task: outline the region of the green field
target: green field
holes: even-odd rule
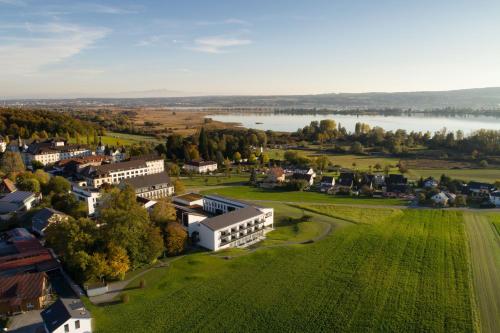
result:
[[[402,200],[396,199],[364,198],[360,198],[344,196],[334,196],[323,193],[315,192],[284,191],[264,189],[247,186],[228,186],[224,187],[204,190],[201,194],[214,194],[231,197],[238,199],[253,200],[275,201],[284,202],[295,202],[299,203],[304,202],[310,202],[336,204],[349,204],[372,205],[404,205],[408,202]]]
[[[408,177],[414,179],[418,179],[421,177],[425,178],[430,176],[434,177],[438,179],[442,174],[446,174],[448,176],[452,178],[460,179],[466,181],[475,181],[493,183],[496,181],[500,181],[500,168],[498,169],[422,169],[410,170]]]
[[[190,177],[182,177],[180,178],[184,185],[188,187],[197,187],[195,188],[206,186],[221,186],[238,185],[246,183],[249,181],[250,175],[245,173],[241,174],[231,174],[229,178],[225,175],[194,175]]]
[[[136,144],[146,143],[150,143],[157,144],[164,142],[154,137],[148,136],[138,135],[121,133],[113,132],[106,132],[106,134],[101,137],[102,142],[104,145],[115,146],[128,146]],[[76,143],[76,139],[71,137],[70,143]],[[81,137],[82,142],[85,143],[86,137]],[[91,136],[91,141],[93,138]]]
[[[471,251],[473,280],[476,287],[475,293],[479,309],[480,320],[482,331],[486,333],[499,332],[500,328],[500,235],[495,228],[500,226],[500,214],[477,214],[465,213],[465,220]]]
[[[343,207],[343,211],[352,219],[360,218],[357,224],[337,229],[322,240],[309,244],[265,248],[229,259],[206,252],[187,256],[165,268],[154,269],[145,275],[147,288],[133,289],[139,282],[134,281],[126,292],[130,295],[130,303],[102,307],[90,306],[95,322],[95,332],[158,332],[173,331],[238,332],[273,331],[316,332],[320,331],[353,332],[383,331],[394,332],[469,332],[478,330],[471,296],[472,290],[464,224],[461,212],[434,210],[360,209]],[[334,216],[336,208],[332,206],[324,212]],[[331,223],[335,225],[338,221],[332,218]],[[288,213],[276,211],[284,216]],[[237,250],[238,255],[245,251]]]

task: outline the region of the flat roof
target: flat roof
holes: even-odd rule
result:
[[[210,229],[216,231],[230,226],[242,221],[257,217],[264,214],[261,210],[251,206],[241,208],[227,213],[203,220],[200,222]]]
[[[186,193],[188,194],[178,195],[180,196],[175,196],[174,199],[178,198],[179,199],[187,201],[194,201],[198,200],[203,199],[203,196],[199,194],[195,193]]]

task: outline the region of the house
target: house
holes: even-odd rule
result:
[[[84,145],[68,145],[65,140],[53,139],[42,142],[35,142],[29,145],[22,153],[23,159],[28,166],[33,161],[38,161],[44,165],[53,164],[61,160],[75,157],[92,156],[92,151]]]
[[[50,224],[57,223],[68,220],[69,216],[63,213],[51,208],[43,208],[35,214],[32,218],[32,230],[40,236],[44,236],[44,232]]]
[[[183,169],[187,171],[187,172],[200,173],[207,173],[211,172],[216,171],[218,167],[216,162],[212,161],[197,160],[194,160],[187,162],[183,165]]]
[[[354,173],[348,172],[341,172],[338,179],[334,187],[335,191],[346,192],[348,192],[353,188],[354,184],[354,180],[355,176]]]
[[[142,176],[126,179],[121,181],[121,186],[128,185],[132,187],[135,191],[137,196],[149,199],[158,199],[174,195],[174,187],[169,176],[164,172],[154,174]]]
[[[280,167],[273,167],[269,169],[267,173],[266,182],[273,183],[283,183],[285,180],[285,171]]]
[[[16,192],[9,193],[0,199],[0,214],[10,214],[19,212],[28,211],[38,202],[39,198],[36,194],[32,192],[22,191],[14,191]]]
[[[431,199],[434,203],[435,204],[439,206],[447,206],[449,201],[449,197],[443,192],[439,192],[431,197]]]
[[[82,169],[80,173],[81,177],[86,180],[87,186],[91,187],[98,188],[104,184],[119,184],[122,180],[142,176],[165,172],[163,157],[156,156],[141,156],[132,158],[127,161],[96,166],[88,166]]]
[[[438,182],[437,180],[432,177],[429,177],[424,180],[423,179],[422,185],[423,187],[428,189],[437,187],[439,183]]]
[[[255,206],[245,202],[213,195],[204,196],[200,196],[196,194],[189,194],[173,198],[173,202],[177,212],[177,216],[180,216],[183,224],[188,231],[190,238],[197,244],[210,250],[216,251],[221,249],[233,247],[244,247],[250,245],[263,239],[266,233],[273,230],[273,209]]]
[[[313,168],[291,168],[284,171],[288,174],[304,174],[313,175],[313,177],[316,177],[316,174]]]
[[[494,185],[486,183],[475,182],[473,181],[474,182],[469,182],[466,188],[466,194],[467,194],[473,197],[489,197],[490,193],[495,191],[496,189]]]
[[[61,160],[57,162],[54,166],[54,170],[58,171],[62,173],[66,176],[74,176],[78,174],[82,169],[88,166],[98,166],[110,162],[110,158],[104,156],[100,156],[92,155],[90,156],[78,157]]]
[[[323,188],[330,188],[334,186],[335,184],[335,178],[331,176],[323,176],[320,183],[320,187]]]
[[[385,186],[386,184],[385,176],[382,174],[377,174],[373,175],[373,185],[378,188]]]
[[[59,298],[57,301],[41,312],[41,316],[47,333],[88,333],[92,332],[92,320],[90,312],[85,307],[82,301],[76,298]]]
[[[26,272],[44,272],[59,269],[59,264],[52,252],[48,249],[44,248],[36,238],[24,228],[16,228],[3,233],[0,238],[0,276],[9,276]]]
[[[386,192],[395,193],[405,193],[409,192],[410,189],[407,178],[402,175],[398,174],[390,174],[389,176],[385,178],[386,180]]]
[[[43,308],[48,300],[49,290],[49,285],[46,273],[40,272],[28,273],[14,275],[12,276],[0,277],[0,315],[10,315],[26,311],[35,310],[39,310]]]
[[[87,187],[85,182],[83,183],[72,184],[72,194],[80,201],[86,203],[87,207],[87,215],[92,216],[95,214],[98,203],[98,201],[101,196],[100,190],[93,187]]]
[[[309,186],[312,186],[314,183],[314,176],[313,174],[301,173],[293,173],[289,178],[293,180],[303,180],[307,182]]]
[[[0,194],[4,194],[11,193],[17,191],[17,188],[15,184],[8,178],[3,178],[0,183]]]
[[[489,197],[489,201],[497,207],[500,207],[500,191],[495,191],[491,193],[490,193]]]
[[[100,156],[104,156],[111,159],[112,162],[115,163],[120,162],[126,159],[126,154],[124,149],[122,148],[117,148],[105,146],[102,143],[101,137],[99,137],[99,143],[96,149],[96,155]]]

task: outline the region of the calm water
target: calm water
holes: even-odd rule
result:
[[[246,114],[236,113],[234,114],[210,115],[209,117],[217,121],[239,123],[244,127],[256,129],[292,132],[307,125],[312,121],[319,121],[323,119],[332,119],[339,123],[349,131],[353,131],[357,122],[367,123],[372,127],[378,126],[388,130],[406,129],[408,132],[415,131],[426,131],[435,132],[441,130],[444,126],[449,131],[453,131],[462,130],[466,136],[477,129],[491,129],[500,130],[500,117],[467,115],[463,116],[432,116],[420,114],[418,115],[385,116],[381,115],[349,115],[329,114],[305,115],[285,114],[263,113],[254,113]]]

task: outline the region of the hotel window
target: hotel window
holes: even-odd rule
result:
[[[65,324],[64,327],[64,332],[69,332],[69,324]]]
[[[75,329],[80,329],[80,320],[76,320],[75,323]]]

